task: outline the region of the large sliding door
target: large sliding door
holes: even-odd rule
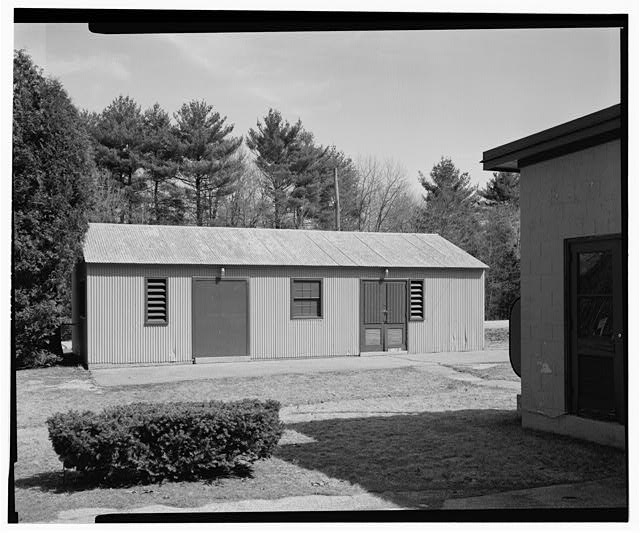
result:
[[[405,280],[361,280],[361,321],[360,344],[361,352],[368,352],[398,350],[406,350],[407,327],[406,323],[407,311],[407,286]]]
[[[204,357],[244,356],[248,355],[248,284],[246,280],[228,279],[203,279],[193,278],[192,283],[192,291],[193,305],[192,309],[193,345],[193,353],[195,358]]]
[[[626,392],[623,317],[621,238],[617,237],[567,240],[566,252],[568,289],[566,306],[568,317],[568,401],[571,412],[584,417],[623,422],[625,417],[625,404]]]

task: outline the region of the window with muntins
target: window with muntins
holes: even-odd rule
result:
[[[410,280],[410,320],[424,320],[424,280]]]
[[[291,319],[308,318],[322,318],[322,281],[318,279],[293,279],[291,282]]]
[[[145,285],[145,323],[148,325],[166,325],[168,322],[168,300],[167,287],[168,283],[166,278],[147,278]]]

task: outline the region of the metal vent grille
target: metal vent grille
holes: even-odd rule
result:
[[[167,306],[167,278],[148,278],[146,281],[146,322],[149,324],[166,324],[168,319]]]
[[[424,287],[423,280],[410,280],[410,320],[424,320]]]

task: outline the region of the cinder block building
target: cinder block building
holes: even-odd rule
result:
[[[487,266],[438,235],[340,232],[325,231],[131,225],[127,224],[91,224],[83,246],[83,261],[76,267],[73,284],[73,348],[87,365],[145,364],[366,355],[371,353],[482,350],[484,341],[484,272]]]
[[[625,439],[627,384],[627,351],[625,343],[624,288],[624,267],[622,225],[622,180],[627,178],[621,174],[621,107],[617,105],[484,152],[483,163],[485,170],[519,172],[521,192],[521,304],[520,341],[522,392],[521,399],[523,426],[556,432],[623,447]]]

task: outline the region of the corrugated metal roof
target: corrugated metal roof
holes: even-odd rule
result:
[[[484,264],[440,236],[435,234],[381,233],[242,228],[115,224],[91,223],[84,244],[84,258],[87,263],[142,264],[175,264],[303,266],[453,268],[489,268]]]

